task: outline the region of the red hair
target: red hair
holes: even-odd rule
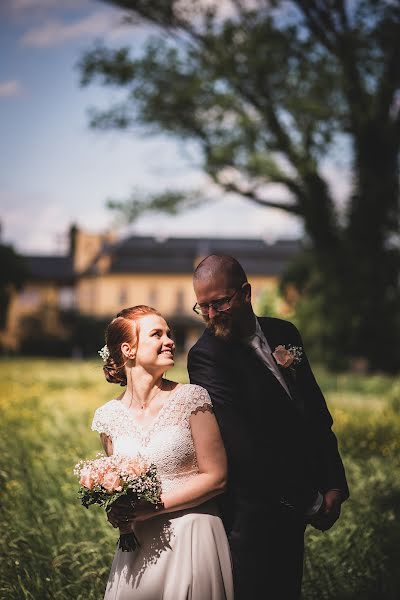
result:
[[[139,305],[132,307],[123,309],[117,315],[109,324],[106,329],[105,339],[109,352],[109,356],[105,362],[103,369],[107,381],[111,383],[116,383],[124,387],[127,383],[125,367],[127,361],[123,355],[121,350],[121,346],[124,342],[130,344],[133,348],[137,349],[139,333],[139,320],[143,317],[150,314],[161,315],[157,310],[146,305]]]

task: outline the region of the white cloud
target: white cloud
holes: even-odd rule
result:
[[[0,81],[0,97],[11,97],[20,96],[23,92],[23,86],[19,81],[15,80],[8,80],[6,81]]]
[[[52,14],[57,14],[62,10],[63,12],[68,11],[87,10],[91,5],[95,4],[95,0],[0,0],[0,18],[8,20],[10,24],[27,25],[32,26],[33,19],[42,22]]]
[[[17,11],[22,11],[35,9],[40,8],[45,8],[54,7],[56,4],[56,0],[13,0],[13,9]]]
[[[60,0],[5,0],[10,3],[13,11],[18,12],[31,11],[41,9],[45,9],[60,8]],[[88,4],[88,0],[63,0],[62,5],[63,10],[68,9],[80,8],[85,6]]]
[[[30,204],[27,198],[24,205],[12,206],[13,202],[20,203],[22,198],[12,194],[8,199],[9,204],[4,203],[2,222],[3,229],[2,234],[5,243],[12,243],[17,251],[24,253],[63,253],[65,249],[65,236],[68,226],[68,215],[64,207],[59,204],[50,203],[40,207],[35,203]],[[0,192],[0,201],[4,198],[5,194]],[[38,226],[33,226],[34,222]]]
[[[50,47],[62,44],[71,40],[89,38],[108,33],[114,36],[125,32],[129,27],[121,22],[121,13],[108,10],[94,12],[82,19],[72,22],[67,23],[56,19],[48,21],[26,32],[20,40],[23,45],[34,47]]]

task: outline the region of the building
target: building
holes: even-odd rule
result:
[[[171,326],[178,349],[185,352],[194,342],[204,326],[202,319],[192,311],[195,300],[192,284],[192,271],[202,258],[212,253],[233,255],[240,261],[249,277],[255,300],[267,289],[275,287],[280,275],[288,263],[299,252],[299,241],[280,240],[273,244],[254,239],[200,238],[162,238],[138,236],[117,240],[110,234],[90,234],[73,227],[70,233],[70,250],[68,256],[26,256],[31,275],[20,292],[15,293],[9,307],[6,329],[2,337],[3,346],[19,351],[23,323],[36,318],[47,333],[61,338],[68,335],[59,318],[62,312],[74,310],[81,315],[105,321],[113,317],[121,308],[138,304],[147,304],[156,308],[165,316]]]

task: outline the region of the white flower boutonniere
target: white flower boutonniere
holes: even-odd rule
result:
[[[272,354],[276,361],[278,365],[284,368],[292,367],[297,365],[302,361],[303,351],[302,347],[288,344],[288,346],[282,345],[277,346]]]

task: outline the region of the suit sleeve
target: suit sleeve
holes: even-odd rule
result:
[[[333,420],[328,408],[323,394],[316,380],[305,352],[297,369],[298,384],[301,388],[306,402],[310,429],[310,433],[314,441],[314,454],[316,462],[318,480],[320,491],[325,492],[331,489],[339,489],[344,500],[350,496],[343,463],[338,448],[337,438],[332,430]],[[301,335],[294,325],[290,324],[292,330],[291,335],[295,341],[295,345],[303,347]]]
[[[194,346],[190,351],[188,357],[188,369],[190,382],[204,387],[208,392],[211,398],[214,411],[221,433],[228,459],[228,486],[226,491],[218,500],[224,525],[227,532],[231,530],[235,521],[236,494],[238,487],[244,486],[248,488],[248,465],[252,463],[252,457],[254,453],[246,426],[240,412],[240,401],[238,387],[235,383],[235,374],[225,357],[216,355],[208,348]]]
[[[227,452],[230,475],[239,484],[247,485],[250,476],[249,467],[254,461],[254,457],[258,451],[255,445],[255,439],[251,427],[251,422],[248,418],[243,400],[240,395],[242,393],[237,373],[233,364],[225,354],[213,348],[194,346],[190,351],[188,357],[188,370],[191,383],[201,385],[209,392],[224,444]]]
[[[190,383],[202,386],[207,390],[211,398],[215,414],[220,427],[222,436],[227,449],[231,449],[234,444],[234,438],[239,430],[235,430],[235,423],[237,419],[235,405],[237,408],[238,402],[237,393],[237,387],[234,382],[234,378],[229,365],[226,360],[214,353],[208,348],[195,346],[189,351],[188,358],[188,370]]]

